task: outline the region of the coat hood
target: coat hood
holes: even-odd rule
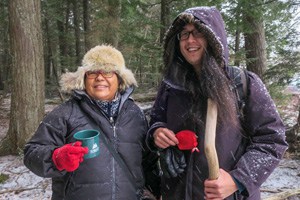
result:
[[[195,27],[200,31],[203,32],[206,38],[216,60],[222,67],[228,65],[229,54],[227,46],[227,39],[224,22],[220,13],[215,7],[194,7],[186,10],[178,15],[173,22],[166,33],[164,41],[164,61],[166,65],[170,63],[169,56],[173,54],[176,49],[176,47],[179,48],[177,43],[178,43],[176,36],[180,31],[182,31],[184,26],[189,23],[194,23]]]
[[[63,92],[71,93],[72,90],[84,90],[85,88],[84,79],[85,81],[85,73],[88,71],[95,71],[99,70],[108,71],[112,71],[116,72],[121,79],[120,82],[120,90],[123,91],[132,86],[137,86],[137,83],[133,73],[130,69],[126,68],[124,59],[122,53],[113,47],[109,45],[99,45],[89,50],[84,56],[82,62],[82,66],[78,67],[77,72],[68,72],[62,75],[60,81],[61,88]]]

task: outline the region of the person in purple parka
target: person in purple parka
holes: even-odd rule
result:
[[[271,98],[264,84],[256,74],[247,71],[247,88],[243,111],[243,118],[238,115],[237,97],[234,93],[234,82],[229,74],[229,53],[224,23],[220,12],[214,7],[196,7],[185,10],[177,16],[166,33],[164,40],[164,51],[163,58],[165,67],[163,80],[158,91],[156,100],[151,111],[150,128],[147,134],[147,144],[154,151],[158,151],[160,155],[160,165],[163,173],[161,183],[162,200],[237,199],[249,199],[253,200],[260,199],[260,187],[277,166],[288,146],[285,137],[285,127]],[[216,147],[219,163],[219,177],[215,180],[208,180],[208,166],[204,151],[204,138],[206,119],[207,101],[209,97],[216,103],[218,112],[216,135]],[[179,141],[176,134],[183,130],[188,130],[196,133],[197,151],[178,150]]]

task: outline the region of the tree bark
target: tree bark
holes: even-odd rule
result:
[[[90,6],[90,1],[88,0],[83,0],[83,20],[84,36],[84,43],[85,41],[84,49],[86,53],[91,47],[92,49],[92,41],[90,41],[89,34],[90,36],[91,29],[90,16],[89,12]]]
[[[3,91],[7,92],[10,90],[10,86],[9,81],[11,73],[9,66],[11,59],[9,51],[9,47],[8,28],[8,20],[4,20],[8,18],[8,14],[7,1],[2,1],[2,3],[0,3],[0,11],[2,18],[0,22],[1,26],[0,31],[1,38],[0,39],[0,45],[2,53],[0,55],[0,90],[5,90]]]
[[[75,32],[75,48],[76,60],[76,64],[78,67],[81,63],[81,50],[80,46],[81,42],[80,26],[80,22],[79,5],[78,7],[79,2],[77,0],[73,0],[72,2],[73,6],[74,24]]]
[[[254,19],[250,17],[247,17],[247,21],[249,21],[249,24],[252,24],[253,30],[257,30],[252,33],[249,33],[245,34],[245,45],[247,64],[247,69],[255,73],[262,79],[263,77],[263,73],[265,72],[266,68],[266,52],[265,47],[266,49],[265,42],[265,36],[264,31],[263,22],[258,22]]]
[[[121,8],[122,8],[120,0],[110,0],[109,2],[108,0],[107,19],[107,26],[106,31],[105,42],[114,46],[114,47],[118,47],[119,41],[120,18],[121,12]]]
[[[41,24],[40,1],[34,0],[18,1],[20,0],[9,0],[9,16],[10,28],[9,32],[10,36],[12,60],[12,87],[10,117],[9,129],[7,135],[2,142],[0,146],[0,155],[17,154],[23,149],[27,141],[35,131],[44,114],[44,61],[43,56],[42,33]]]
[[[58,19],[57,21],[58,33],[59,43],[58,41],[59,51],[60,51],[58,54],[60,58],[60,65],[56,65],[57,69],[58,76],[62,75],[61,74],[62,68],[69,67],[69,58],[68,60],[70,49],[70,43],[68,40],[69,27],[70,13],[70,0],[66,0],[61,2],[61,6],[62,12],[61,10],[57,10],[57,15],[64,19]],[[55,49],[53,46],[52,48],[53,52]]]
[[[168,0],[161,0],[161,21],[160,38],[160,42],[162,45],[164,37],[164,36],[167,29],[170,24],[170,1]]]
[[[300,130],[300,107],[299,105],[298,114],[298,115],[296,127],[297,127],[296,130],[298,133]]]
[[[266,51],[265,32],[263,22],[262,14],[254,11],[254,9],[260,9],[255,6],[261,2],[261,0],[259,0],[248,2],[248,6],[244,7],[243,14],[244,14],[243,19],[245,26],[244,34],[245,38],[245,45],[246,57],[247,69],[255,73],[263,80],[263,75],[266,69]]]
[[[235,55],[234,60],[234,65],[236,66],[240,66],[240,61],[241,59],[239,55],[240,53],[239,54],[240,48],[240,39],[241,35],[240,26],[241,22],[240,11],[240,5],[238,5],[237,8],[236,15],[235,13],[236,19],[236,23],[235,40],[235,44],[234,51]]]

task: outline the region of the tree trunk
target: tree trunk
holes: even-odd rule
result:
[[[121,1],[119,0],[111,0],[109,1],[108,1],[107,18],[107,27],[105,31],[106,33],[105,42],[114,46],[114,47],[118,47],[119,37],[120,20],[121,10]]]
[[[234,62],[234,66],[240,66],[240,58],[238,57],[239,53],[240,39],[240,31],[238,30],[236,30],[235,35],[235,47],[234,51],[235,53]]]
[[[168,0],[161,0],[161,21],[160,38],[160,42],[162,45],[164,37],[164,36],[167,29],[170,24],[170,1]]]
[[[262,14],[253,9],[259,9],[257,5],[262,2],[259,0],[256,1],[251,1],[242,13],[244,14],[243,18],[245,26],[248,31],[244,31],[245,41],[246,61],[247,65],[247,69],[255,73],[262,79],[264,73],[266,69],[266,50],[265,37],[265,33],[262,16]]]
[[[70,46],[70,42],[68,42],[69,25],[70,12],[70,0],[66,0],[68,1],[62,1],[61,4],[61,10],[63,11],[57,10],[57,15],[61,17],[57,20],[58,34],[59,42],[58,40],[59,52],[58,54],[60,59],[60,64],[57,65],[57,72],[60,77],[62,69],[62,68],[69,67],[70,65],[68,57],[69,57]],[[52,50],[55,50],[54,46],[53,48],[52,46]],[[53,56],[57,56],[54,53]]]
[[[52,80],[53,74],[52,65],[52,60],[53,56],[51,50],[51,41],[52,41],[50,36],[50,32],[51,28],[50,27],[49,20],[47,20],[48,15],[47,10],[44,13],[45,17],[44,24],[44,35],[46,43],[45,48],[45,67],[44,65],[45,70],[46,80]]]
[[[10,60],[9,48],[8,29],[8,20],[6,20],[8,17],[8,11],[7,4],[8,4],[7,0],[2,0],[2,3],[0,3],[0,14],[1,12],[0,22],[1,26],[0,31],[1,38],[0,39],[0,45],[1,49],[0,58],[0,90],[5,90],[7,93],[10,89],[9,79],[10,77],[10,70],[9,66]]]
[[[7,136],[2,141],[0,149],[0,155],[15,154],[19,153],[23,149],[25,144],[35,131],[44,114],[44,65],[41,24],[40,1],[32,0],[21,1],[17,0],[9,0],[9,6],[10,36],[12,60],[12,86],[10,122]]]
[[[300,132],[300,105],[299,108],[298,112],[297,125],[297,130],[296,128],[297,132]]]
[[[91,41],[89,36],[91,31],[90,15],[89,12],[90,4],[89,0],[83,0],[83,20],[84,36],[84,43],[85,41],[84,49],[86,53],[91,47],[92,49],[92,41]]]
[[[84,2],[84,4],[87,8],[84,12],[84,16],[89,18],[84,19],[86,27],[85,34],[86,47],[88,50],[96,45],[104,43],[118,47],[120,28],[121,0],[112,0],[108,1],[104,0],[99,0],[93,1]],[[90,10],[89,14],[85,13]],[[94,9],[87,9],[92,8]]]
[[[79,10],[79,5],[78,7],[79,2],[77,0],[73,0],[72,2],[73,6],[74,21],[75,35],[75,44],[76,62],[76,66],[79,66],[81,63],[81,50],[80,45],[81,41],[80,26],[80,20],[79,15],[80,17]]]
[[[262,79],[263,77],[263,73],[265,72],[266,68],[266,62],[265,37],[263,24],[264,23],[255,21],[253,18],[247,18],[248,22],[252,21],[252,26],[254,30],[257,30],[254,32],[245,34],[245,45],[247,64],[247,69],[255,73]]]
[[[240,26],[241,21],[240,14],[240,7],[238,4],[237,9],[235,17],[236,15],[236,26],[235,37],[235,41],[234,54],[235,52],[234,61],[234,65],[236,66],[240,66],[240,61],[241,59],[239,55],[240,53],[239,54],[240,48],[240,39],[241,35]]]

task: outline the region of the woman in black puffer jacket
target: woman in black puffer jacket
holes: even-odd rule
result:
[[[81,200],[85,199],[102,200],[132,200],[137,199],[136,190],[129,181],[126,174],[100,139],[100,155],[94,158],[82,160],[86,150],[80,145],[69,146],[76,141],[73,136],[76,132],[87,129],[96,129],[100,128],[110,141],[113,146],[125,162],[135,178],[136,184],[139,188],[143,188],[145,184],[144,174],[150,171],[152,155],[145,147],[144,143],[147,130],[147,122],[143,113],[130,97],[136,84],[133,73],[125,67],[124,59],[121,53],[113,47],[103,45],[92,48],[83,58],[83,66],[73,73],[67,73],[62,76],[61,82],[62,90],[68,92],[72,92],[71,99],[56,108],[46,116],[31,139],[26,145],[24,151],[24,163],[32,172],[39,176],[52,178],[52,200]],[[75,167],[68,160],[67,155],[72,154],[75,155]],[[63,151],[67,150],[68,154],[61,156]],[[142,163],[149,168],[143,168]],[[150,189],[155,188],[150,185]]]

